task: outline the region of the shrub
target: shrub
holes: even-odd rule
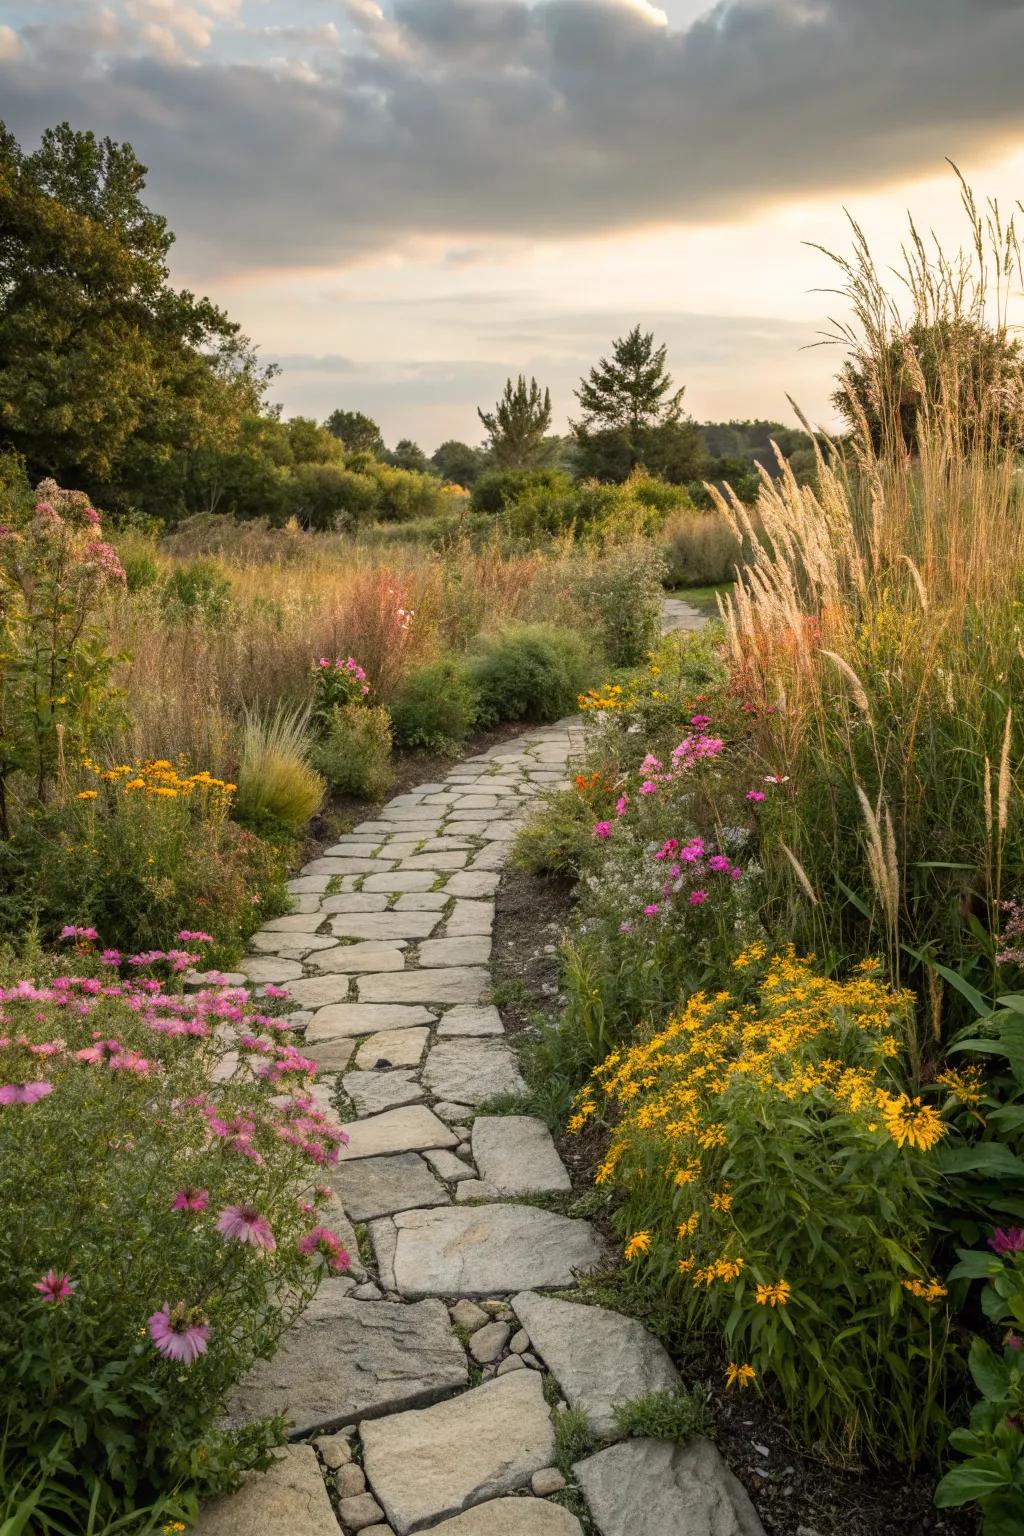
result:
[[[131,593],[147,590],[157,585],[161,577],[161,567],[156,557],[156,545],[154,539],[144,537],[130,530],[120,534],[117,541],[117,551],[125,576],[126,590]]]
[[[583,637],[573,632],[540,625],[509,628],[481,642],[468,661],[469,676],[477,698],[477,720],[484,727],[507,721],[530,720],[540,722],[554,721],[574,711],[576,698],[600,661]]]
[[[313,666],[314,692],[309,718],[311,729],[318,734],[326,734],[331,727],[336,710],[359,703],[369,695],[370,687],[365,670],[350,656],[344,659],[337,658],[332,662],[326,657],[321,657]]]
[[[14,1469],[14,1498],[39,1501],[25,1530],[104,1530],[141,1509],[162,1503],[167,1517],[195,1518],[198,1497],[232,1488],[245,1466],[267,1464],[266,1449],[284,1437],[280,1420],[229,1430],[222,1418],[230,1391],[257,1358],[270,1356],[280,1335],[311,1297],[325,1269],[348,1267],[341,1244],[321,1226],[330,1191],[314,1187],[344,1138],[306,1098],[316,1067],[297,1052],[286,1029],[240,991],[182,995],[126,958],[130,979],[119,979],[117,956],[92,954],[92,930],[71,929],[81,963],[47,986],[24,981],[0,992],[7,1028],[0,1042],[0,1413],[4,1467]],[[166,976],[200,957],[180,950],[140,958]],[[94,1502],[93,1520],[57,1518]],[[228,1018],[238,1026],[237,1041],[224,1038]]]
[[[394,776],[390,765],[391,727],[389,712],[382,706],[345,705],[334,709],[330,721],[313,750],[312,761],[334,791],[370,800],[382,798],[391,786]]]
[[[38,811],[2,849],[11,880],[2,882],[13,906],[4,913],[8,923],[35,913],[49,936],[65,921],[97,926],[117,949],[138,950],[168,947],[176,931],[195,920],[215,936],[217,963],[236,960],[244,940],[266,918],[286,909],[283,855],[258,836],[231,823],[229,813],[234,786],[165,760],[106,768],[86,758],[82,770],[82,787]]]
[[[468,738],[472,730],[476,715],[476,699],[463,667],[449,660],[442,660],[412,668],[389,705],[395,741],[401,748],[439,752],[452,751]]]
[[[611,663],[616,666],[637,666],[656,641],[660,630],[664,565],[658,551],[648,544],[638,542],[627,545],[600,559],[583,564],[571,587],[572,596],[587,621],[588,632],[596,634]]]
[[[294,467],[287,477],[287,503],[290,514],[305,528],[320,531],[329,531],[341,528],[357,528],[370,521],[379,512],[380,500],[378,487],[371,477],[353,472],[337,464],[302,463]]]
[[[324,780],[309,764],[308,708],[289,710],[281,706],[269,716],[248,710],[243,721],[237,790],[233,807],[235,818],[256,828],[280,829],[291,835],[299,834],[321,806],[325,790]]]
[[[546,492],[556,498],[564,498],[571,494],[574,482],[565,471],[553,468],[493,470],[481,475],[472,488],[471,503],[473,511],[496,515],[528,494],[539,491]]]
[[[221,626],[234,617],[236,610],[230,578],[217,560],[205,558],[198,558],[175,568],[168,576],[163,586],[162,603],[165,614],[172,620],[197,620],[214,628]]]
[[[946,1129],[935,1107],[905,1093],[896,1065],[914,1000],[883,985],[869,962],[851,982],[828,981],[790,953],[767,960],[761,944],[738,956],[729,991],[694,994],[663,1028],[606,1059],[581,1094],[571,1128],[579,1129],[606,1104],[615,1124],[596,1182],[617,1184],[625,1194],[626,1259],[643,1271],[643,1281],[677,1296],[689,1323],[723,1338],[734,1366],[777,1391],[806,1440],[842,1457],[892,1453],[914,1463],[943,1423],[943,1393],[948,1375],[946,1291],[930,1272],[931,1216],[940,1184],[936,1148]]]
[[[96,729],[109,720],[113,701],[108,688],[113,659],[92,620],[105,589],[123,582],[124,574],[114,549],[100,538],[100,518],[82,493],[61,490],[52,479],[41,481],[33,497],[15,481],[2,489],[0,543],[0,837],[12,831],[9,789],[16,775],[24,775],[40,800],[66,757],[86,748]]]
[[[664,553],[666,568],[666,586],[673,587],[717,585],[733,580],[743,552],[742,543],[723,517],[713,510],[705,513],[691,511],[670,519],[664,530]]]

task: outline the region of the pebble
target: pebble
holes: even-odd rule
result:
[[[524,1362],[522,1357],[518,1355],[510,1355],[500,1363],[496,1371],[496,1376],[501,1376],[524,1368]]]
[[[351,1293],[354,1299],[359,1300],[378,1300],[382,1298],[382,1293],[378,1286],[372,1282],[367,1282],[355,1288]]]
[[[318,1437],[314,1443],[328,1469],[335,1470],[351,1462],[352,1452],[348,1437],[342,1432]]]
[[[537,1370],[543,1370],[543,1366],[540,1360],[532,1353],[524,1353],[516,1357],[522,1360],[527,1367]]]
[[[526,1330],[520,1328],[513,1335],[508,1346],[512,1352],[518,1354],[522,1354],[530,1347],[530,1341]]]
[[[469,1300],[460,1300],[451,1310],[451,1316],[454,1324],[472,1334],[484,1326],[489,1320],[489,1314],[475,1303]]]
[[[534,1473],[531,1479],[531,1490],[536,1497],[543,1498],[564,1490],[566,1486],[566,1480],[555,1466],[541,1469]]]
[[[353,1532],[359,1532],[381,1522],[384,1513],[371,1494],[363,1493],[353,1497],[340,1499],[338,1507],[340,1517],[344,1526]]]
[[[339,1498],[343,1499],[355,1497],[366,1492],[366,1482],[365,1475],[361,1467],[351,1462],[337,1469],[336,1482]]]
[[[469,1351],[480,1364],[488,1364],[496,1360],[503,1350],[512,1331],[506,1322],[493,1321],[482,1327],[473,1334],[469,1341]]]

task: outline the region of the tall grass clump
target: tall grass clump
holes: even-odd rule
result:
[[[967,985],[991,983],[1002,902],[1024,864],[1024,830],[1016,772],[1024,745],[1021,712],[1012,706],[1024,683],[1020,622],[1024,577],[1024,499],[1016,449],[1024,439],[1024,385],[1017,343],[1011,338],[1008,293],[1021,272],[1020,244],[993,205],[983,217],[964,188],[970,247],[954,256],[928,247],[913,228],[906,249],[903,306],[889,296],[862,232],[855,225],[853,255],[837,259],[854,318],[833,337],[852,349],[836,398],[854,428],[842,451],[821,455],[814,487],[800,484],[782,457],[778,479],[762,476],[756,540],[750,514],[736,496],[711,493],[737,538],[749,538],[750,555],[723,610],[736,688],[747,702],[756,759],[770,782],[762,820],[768,908],[774,925],[834,960],[881,948],[894,981],[909,980],[926,1001],[923,1053],[945,1035],[950,1004]]]
[[[242,725],[234,812],[237,819],[256,828],[281,829],[292,835],[298,835],[321,806],[326,788],[325,781],[309,762],[309,706],[290,709],[279,706],[273,713],[265,714],[253,709],[247,710]]]

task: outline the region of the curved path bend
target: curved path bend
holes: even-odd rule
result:
[[[200,1536],[403,1536],[426,1529],[452,1536],[764,1536],[746,1493],[710,1443],[625,1439],[615,1423],[615,1404],[681,1385],[664,1349],[636,1320],[570,1299],[578,1276],[603,1262],[602,1243],[588,1222],[573,1216],[569,1178],[543,1121],[525,1115],[487,1112],[522,1093],[525,1087],[491,992],[490,962],[496,891],[511,840],[537,794],[563,782],[584,728],[578,717],[525,735],[454,766],[444,779],[400,795],[307,866],[291,884],[297,910],[263,927],[241,969],[252,984],[286,984],[300,1007],[305,1052],[322,1067],[317,1092],[342,1114],[350,1140],[331,1179],[337,1202],[327,1218],[354,1255],[352,1273],[327,1280],[272,1362],[261,1364],[236,1393],[234,1418],[284,1412],[295,1436],[266,1475],[251,1475],[240,1493],[205,1507]],[[569,1409],[585,1414],[596,1449],[572,1464],[568,1449]]]

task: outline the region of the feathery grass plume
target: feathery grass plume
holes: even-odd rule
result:
[[[1005,835],[1008,826],[1010,801],[1013,782],[1011,767],[1012,733],[1013,712],[1012,707],[1007,710],[1000,758],[998,780],[998,827],[1001,838]]]
[[[864,716],[870,716],[870,706],[867,694],[862,683],[854,670],[846,660],[836,652],[826,649],[822,649],[821,654],[832,660],[850,684],[851,692],[857,707]]]
[[[235,811],[237,818],[256,826],[279,826],[294,834],[300,833],[321,805],[326,788],[324,779],[308,762],[309,741],[307,731],[310,710],[308,705],[290,708],[280,705],[268,715],[255,708],[246,709],[242,723]]]
[[[804,892],[813,905],[818,906],[818,900],[807,874],[797,857],[784,841],[779,845],[788,859]]]

